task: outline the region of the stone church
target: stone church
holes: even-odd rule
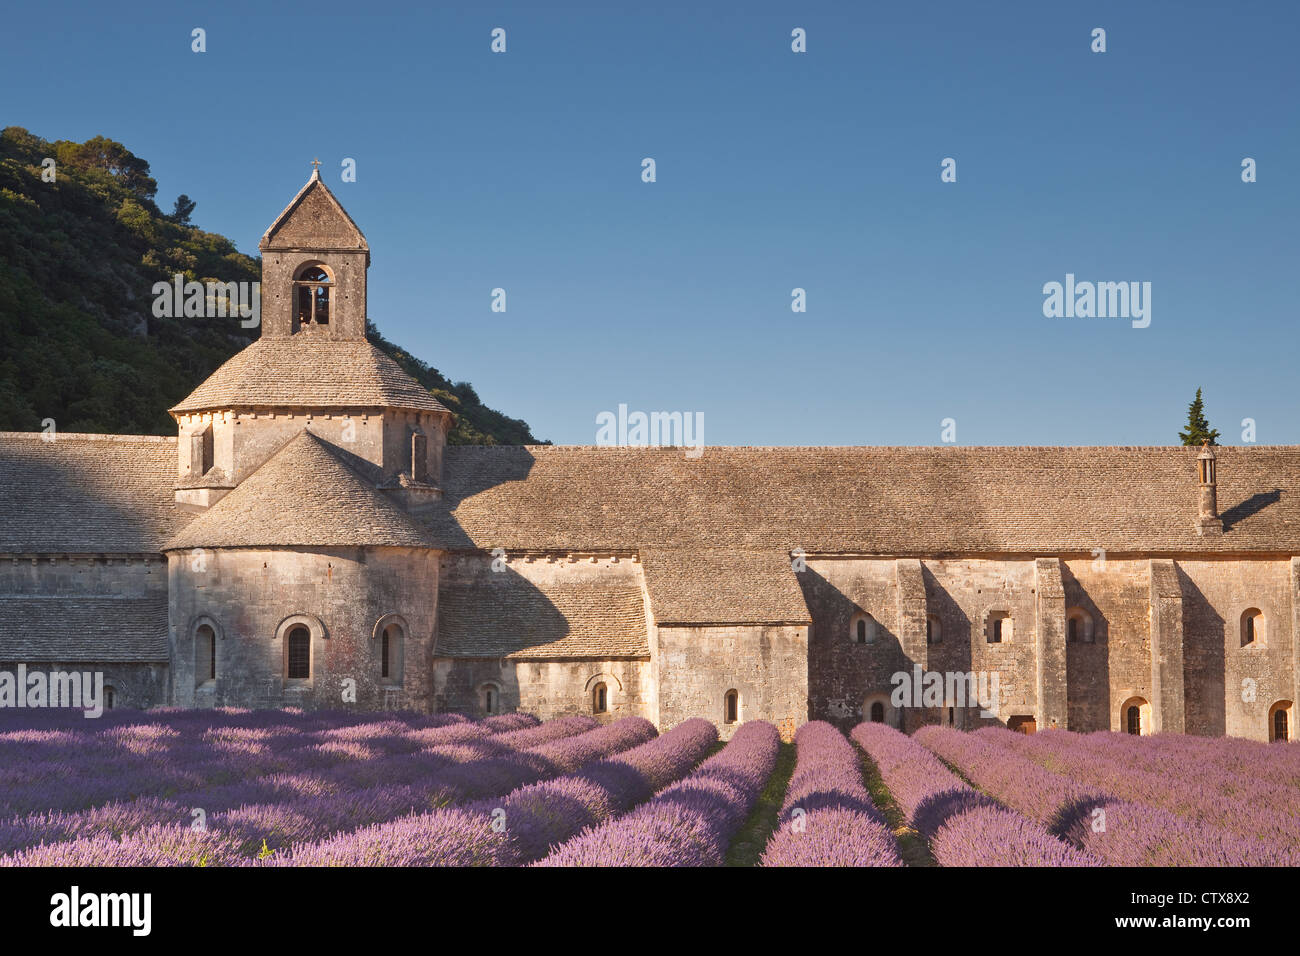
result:
[[[766,718],[788,731],[809,719],[889,721],[908,730],[923,723],[1234,735],[1264,740],[1289,737],[1300,656],[1300,447],[1183,448],[1179,447],[711,447],[695,458],[674,447],[449,447],[452,413],[366,339],[368,241],[316,173],[262,237],[262,335],[173,408],[177,437],[0,433],[0,667],[103,672],[114,706],[394,708],[479,714],[521,709],[540,714],[645,715],[663,728],[702,715],[728,733],[740,720]],[[934,674],[996,676],[996,701],[973,701],[949,678],[940,696],[899,704],[899,683]]]

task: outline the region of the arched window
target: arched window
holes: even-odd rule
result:
[[[725,723],[731,724],[739,721],[740,706],[739,699],[739,692],[733,689],[726,692],[724,700],[724,715]]]
[[[1094,627],[1091,615],[1081,608],[1067,608],[1067,643],[1091,643],[1094,639]]]
[[[501,704],[500,699],[500,687],[492,682],[481,684],[479,691],[481,707],[485,715],[494,715],[500,713]]]
[[[608,690],[607,686],[603,681],[594,685],[592,704],[593,713],[602,714],[608,712]]]
[[[875,643],[877,635],[876,631],[877,627],[875,620],[868,614],[862,613],[854,616],[852,628],[852,637],[855,643],[864,645]]]
[[[1264,646],[1265,631],[1264,626],[1264,618],[1262,612],[1256,608],[1250,608],[1243,612],[1241,619],[1240,640],[1240,647],[1257,646]]]
[[[883,723],[885,718],[884,705],[878,701],[871,704],[870,711],[870,718],[871,722],[879,723]]]
[[[296,625],[289,632],[287,638],[286,663],[286,675],[288,679],[310,679],[311,638],[310,632],[306,626]]]
[[[380,675],[382,680],[389,683],[401,683],[403,678],[404,644],[404,633],[400,624],[392,623],[385,626],[380,636],[379,654],[380,658]]]
[[[1012,631],[1010,615],[1005,611],[993,611],[989,613],[988,625],[986,631],[986,642],[991,643],[1002,643],[1010,640]]]
[[[309,266],[301,270],[294,284],[298,323],[303,326],[316,325],[328,325],[330,314],[330,296],[331,280],[329,274],[319,266]]]
[[[937,644],[941,642],[942,638],[942,629],[940,620],[937,615],[928,615],[926,623],[926,636],[927,644]]]
[[[115,706],[116,693],[114,687],[106,685],[103,690],[103,708],[111,711]]]
[[[196,686],[215,680],[217,674],[216,661],[216,637],[213,627],[207,624],[201,624],[195,632],[195,680]]]
[[[1131,697],[1120,706],[1120,729],[1132,735],[1146,735],[1152,732],[1150,704],[1143,698],[1139,697]]]
[[[1291,702],[1286,700],[1276,702],[1270,709],[1269,718],[1269,740],[1275,742],[1279,741],[1284,742],[1290,740],[1290,717]]]

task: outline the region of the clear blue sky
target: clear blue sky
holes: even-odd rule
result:
[[[696,3],[241,3],[8,5],[0,35],[1,120],[50,139],[116,138],[151,163],[164,208],[182,191],[198,201],[194,221],[254,253],[262,231],[307,178],[313,157],[372,245],[369,314],[385,334],[554,442],[593,443],[597,412],[618,408],[704,412],[706,444],[938,444],[941,418],[956,418],[958,444],[1172,444],[1197,385],[1225,444],[1240,443],[1242,418],[1256,419],[1259,443],[1300,443],[1296,322],[1300,195],[1300,5],[1292,2]],[[1045,319],[1042,286],[1069,273],[1081,280],[1152,282],[1152,325],[1134,330],[1126,319]],[[357,159],[358,182],[339,182],[342,158]],[[807,289],[808,312],[791,313],[791,288]],[[792,28],[807,29],[808,53],[791,53]],[[958,182],[940,183],[942,158],[956,158]],[[492,288],[507,289],[508,312],[489,311]],[[489,52],[492,28],[507,30],[507,53]],[[1092,28],[1107,29],[1107,53],[1090,52]],[[207,53],[190,52],[192,28],[207,30]],[[641,182],[642,157],[656,159],[658,182]],[[1240,162],[1255,158],[1259,182],[1243,184]]]

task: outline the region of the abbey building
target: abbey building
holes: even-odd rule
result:
[[[811,718],[921,723],[1239,735],[1263,740],[1290,736],[1300,650],[1300,447],[1217,448],[708,447],[688,456],[681,448],[448,446],[453,414],[366,339],[368,242],[315,173],[262,238],[262,335],[173,408],[177,437],[0,434],[0,666],[102,672],[114,706],[398,708],[428,711],[641,714],[664,727],[701,715],[724,728],[759,717],[790,730]],[[898,706],[896,677],[960,674],[996,691],[992,702],[936,696]]]

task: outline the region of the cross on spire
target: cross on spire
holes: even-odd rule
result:
[[[313,159],[311,165],[313,166],[314,172],[318,172],[321,162],[319,159]]]

